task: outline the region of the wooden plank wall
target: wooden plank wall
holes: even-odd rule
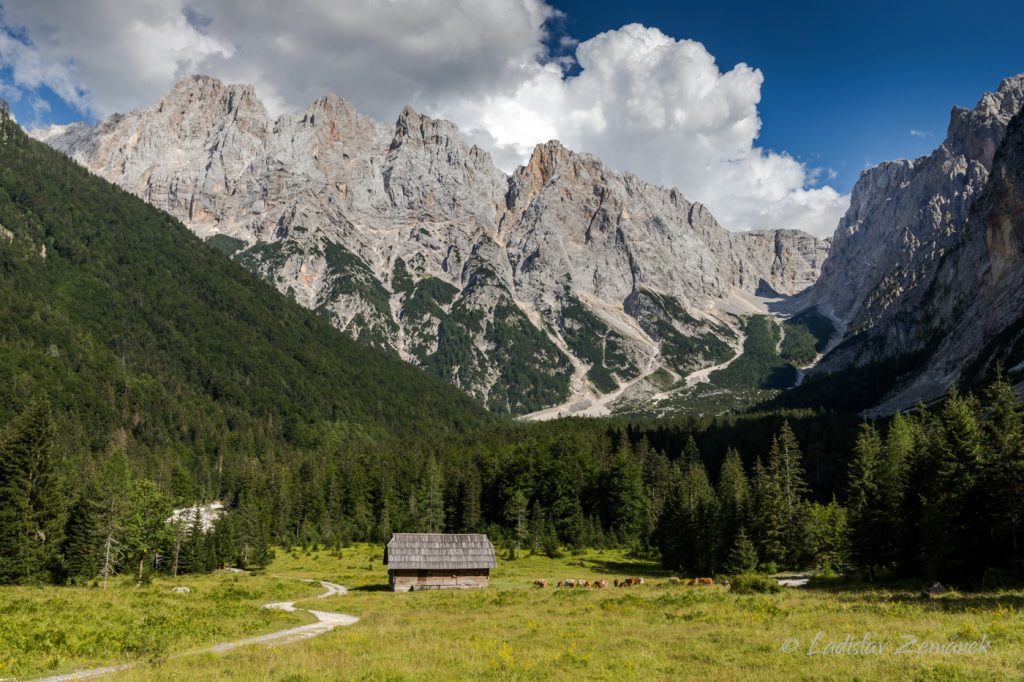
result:
[[[426,570],[422,571],[408,570],[395,570],[389,571],[389,579],[392,590],[397,591],[405,591],[431,589],[458,589],[487,587],[489,583],[489,571],[485,569],[472,570],[467,568],[458,570]]]

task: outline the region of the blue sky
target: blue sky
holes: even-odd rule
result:
[[[292,0],[287,14],[272,0],[123,0],[0,0],[0,96],[7,96],[19,121],[27,125],[91,120],[156,102],[186,73],[205,73],[226,81],[252,83],[272,114],[299,110],[331,91],[380,121],[393,120],[404,105],[456,122],[467,139],[483,147],[506,172],[527,160],[535,144],[558,138],[572,149],[597,154],[612,168],[630,171],[651,182],[679,188],[688,199],[704,202],[728,229],[794,227],[829,236],[848,206],[849,192],[863,168],[886,159],[924,155],[942,142],[953,104],[970,107],[1003,78],[1024,72],[1024,3],[1005,0],[910,2],[869,0],[853,3],[705,0],[697,2],[538,0],[391,0]],[[557,65],[541,57],[546,47],[565,59]]]
[[[650,0],[619,2],[552,0],[566,15],[560,30],[581,39],[632,22],[656,26],[670,35],[702,41],[724,70],[742,61],[763,71],[765,78],[759,110],[763,123],[759,144],[773,150],[784,150],[810,165],[830,167],[838,173],[833,185],[848,193],[864,166],[899,157],[912,158],[930,152],[944,139],[952,105],[973,107],[982,94],[995,89],[1001,79],[1024,72],[1024,2],[952,1],[913,2],[865,0],[854,2],[742,2],[731,0],[707,0],[700,2],[658,2]],[[925,137],[912,136],[911,130],[927,133]]]

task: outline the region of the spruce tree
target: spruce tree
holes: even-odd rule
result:
[[[741,526],[736,533],[723,565],[723,570],[730,574],[739,574],[755,571],[759,563],[756,547],[747,534],[746,529]]]
[[[0,583],[50,581],[59,569],[57,565],[64,521],[64,493],[61,488],[53,445],[54,431],[49,404],[41,400],[35,400],[8,425],[0,437]]]
[[[929,572],[944,580],[962,580],[976,571],[978,561],[983,561],[985,529],[983,519],[987,495],[980,490],[979,479],[981,472],[982,433],[978,418],[979,406],[973,396],[962,396],[954,392],[944,405],[940,418],[941,428],[935,434],[934,446],[937,450],[937,477],[921,530],[926,543]]]
[[[644,485],[642,468],[626,445],[622,445],[617,453],[604,478],[603,485],[606,506],[605,514],[610,531],[624,544],[645,545],[651,530],[648,524],[650,519],[649,508],[650,502]]]
[[[894,511],[887,496],[888,488],[886,460],[881,439],[876,429],[866,421],[861,426],[854,449],[854,457],[850,464],[848,501],[851,527],[851,547],[854,560],[867,571],[869,580],[874,580],[876,568],[888,565],[894,557],[892,544]]]
[[[522,545],[528,541],[529,537],[528,514],[528,500],[522,490],[517,488],[513,492],[506,505],[505,517],[512,526],[513,531],[512,542],[510,549],[510,558],[516,559],[520,556]]]
[[[666,510],[657,534],[663,565],[667,568],[679,571],[709,575],[714,573],[718,538],[718,502],[700,458],[692,459],[682,474],[675,492],[666,505]]]
[[[988,419],[984,429],[983,470],[980,482],[982,489],[988,493],[987,499],[991,510],[988,522],[992,529],[991,540],[984,554],[997,564],[1001,563],[1010,566],[1017,572],[1024,572],[1024,470],[1024,421],[1021,414],[1022,402],[1012,385],[1008,383],[1000,370],[985,394]]]
[[[809,491],[803,467],[803,454],[788,422],[784,421],[772,452],[769,457],[769,472],[775,480],[780,499],[778,507],[782,513],[784,544],[786,548],[786,559],[791,565],[797,562],[802,551],[803,523],[803,502]]]
[[[729,448],[721,466],[717,488],[719,511],[720,558],[724,561],[735,545],[738,533],[741,529],[746,534],[744,527],[747,523],[750,504],[750,486],[739,454],[734,448]]]
[[[421,523],[426,532],[439,533],[445,530],[445,512],[444,493],[445,483],[443,473],[435,457],[431,455],[427,461],[420,498],[423,504],[421,512],[423,517]]]
[[[79,497],[69,510],[65,528],[63,553],[65,575],[69,583],[77,583],[91,580],[100,575],[102,567],[103,509],[99,491],[93,486],[89,486]]]

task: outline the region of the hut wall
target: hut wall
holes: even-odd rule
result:
[[[395,591],[405,591],[431,589],[445,589],[478,588],[487,587],[489,579],[489,569],[478,569],[424,570],[389,570],[390,588]]]

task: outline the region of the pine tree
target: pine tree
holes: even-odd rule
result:
[[[49,404],[37,399],[8,425],[0,437],[0,583],[50,581],[58,569],[58,552],[62,542],[61,535],[64,523],[64,495],[61,489],[53,447],[54,431]]]
[[[650,518],[649,509],[650,504],[644,484],[642,468],[625,444],[619,450],[604,478],[603,488],[605,492],[606,506],[606,516],[610,530],[622,542],[637,545],[644,545],[652,529],[647,525]]]
[[[773,440],[769,456],[767,473],[770,481],[767,491],[766,510],[767,534],[773,544],[778,548],[770,560],[793,565],[799,562],[803,548],[803,501],[809,491],[802,464],[803,456],[798,443],[787,421],[784,421],[780,432]]]
[[[982,444],[981,439],[982,433],[978,418],[979,405],[972,396],[962,396],[954,392],[946,402],[940,417],[941,429],[937,431],[934,445],[938,450],[936,487],[931,491],[931,499],[923,518],[922,534],[925,539],[929,573],[947,580],[958,580],[971,575],[983,557],[985,531],[982,510],[987,506],[985,493],[979,489]]]
[[[876,429],[866,421],[861,426],[854,449],[854,457],[850,465],[848,502],[850,513],[852,554],[855,561],[867,570],[869,580],[874,580],[876,567],[886,567],[894,558],[894,548],[892,544],[894,511],[891,500],[887,496],[891,487],[887,478],[893,472],[887,471],[886,460],[881,439]]]
[[[482,527],[481,498],[482,493],[480,475],[478,469],[474,466],[469,469],[462,483],[461,496],[461,515],[460,524],[462,532],[478,532]]]
[[[422,514],[422,524],[427,532],[437,533],[445,531],[444,477],[435,457],[431,455],[428,459],[425,471],[421,497],[423,501]]]
[[[670,569],[707,575],[714,573],[718,538],[718,502],[700,458],[691,458],[672,497],[667,504],[657,535],[663,565]]]
[[[728,573],[735,574],[747,573],[756,570],[758,563],[758,556],[756,548],[753,542],[748,536],[745,528],[741,526],[737,531],[732,545],[729,550],[722,569]]]
[[[745,527],[747,523],[750,503],[750,486],[739,454],[734,448],[729,448],[721,466],[717,488],[719,507],[720,548],[719,555],[724,562],[736,543],[737,535],[741,529],[746,536]]]
[[[779,521],[781,512],[778,508],[779,494],[776,481],[772,478],[759,457],[755,463],[753,476],[751,480],[751,504],[750,519],[752,534],[760,556],[767,562],[778,563],[784,560],[786,552],[784,542],[785,531]]]
[[[510,558],[518,558],[523,544],[529,539],[528,528],[528,501],[521,489],[515,489],[506,506],[506,520],[513,525],[513,543],[510,554]]]
[[[1024,421],[1021,414],[1022,404],[1021,399],[999,370],[993,383],[986,392],[988,419],[984,429],[983,470],[980,485],[988,494],[987,499],[991,507],[990,525],[994,533],[985,554],[996,563],[1002,562],[1019,572],[1024,570],[1024,472]]]
[[[64,536],[63,554],[64,558],[64,570],[68,581],[74,583],[90,580],[100,575],[102,567],[103,511],[99,493],[94,486],[89,486],[79,497],[69,510]]]

